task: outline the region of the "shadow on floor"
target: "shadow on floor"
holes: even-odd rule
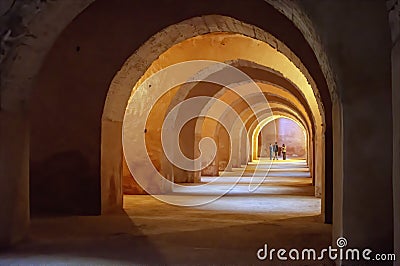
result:
[[[40,220],[33,221],[32,232],[30,240],[0,256],[0,265],[51,265],[65,263],[72,265],[120,265],[143,264],[225,264],[246,265],[264,263],[268,262],[268,265],[334,265],[330,260],[318,261],[280,261],[276,258],[272,261],[259,261],[256,255],[257,250],[267,244],[269,248],[301,249],[306,248],[313,248],[317,250],[328,247],[331,242],[331,226],[319,222],[319,217],[303,217],[270,222],[255,222],[250,224],[222,226],[215,228],[200,229],[195,226],[186,230],[143,235],[140,228],[134,225],[128,216],[115,215],[98,217],[66,217],[58,219]],[[199,223],[211,221],[199,219]]]
[[[164,256],[160,253],[157,247],[145,235],[141,234],[140,228],[137,227],[124,211],[118,214],[99,216],[75,216],[51,218],[37,218],[32,220],[30,235],[26,241],[15,247],[0,253],[0,265],[51,265],[65,263],[72,265],[114,265],[141,264],[147,263],[156,264],[165,264]]]

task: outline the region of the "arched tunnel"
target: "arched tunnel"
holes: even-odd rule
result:
[[[0,264],[57,264],[64,260],[75,264],[258,264],[263,247],[297,249],[337,247],[345,240],[349,247],[369,248],[388,257],[399,248],[399,141],[398,110],[399,30],[398,1],[318,1],[230,0],[210,1],[159,0],[155,1],[101,0],[47,1],[0,0],[0,156]],[[291,261],[290,264],[347,264],[345,260],[326,258],[321,261]],[[281,261],[271,261],[272,265],[280,265]]]
[[[318,91],[310,86],[314,81],[307,81],[305,76],[293,62],[268,44],[243,35],[226,33],[211,33],[188,39],[171,47],[154,61],[134,88],[125,113],[124,123],[128,124],[124,130],[125,174],[123,178],[125,193],[134,194],[139,191],[153,194],[162,192],[166,184],[159,180],[149,184],[147,179],[156,174],[149,169],[132,174],[136,168],[140,168],[146,155],[137,150],[144,136],[147,155],[159,174],[175,183],[202,183],[202,176],[214,176],[225,175],[234,168],[239,168],[257,160],[259,131],[266,122],[274,123],[276,116],[287,117],[302,125],[308,136],[307,152],[305,164],[314,180],[309,184],[315,184],[315,197],[323,197],[322,186],[325,177],[322,166],[325,160],[324,145],[322,141],[324,113],[322,104],[315,95]],[[200,160],[201,169],[182,170],[179,166],[179,160],[171,162],[178,151],[182,150],[184,157]],[[169,134],[179,136],[179,141],[174,142],[174,138],[162,137],[164,126]],[[181,118],[190,111],[194,112],[192,117],[179,127]],[[170,73],[183,72],[191,67],[196,68],[182,78]],[[175,85],[170,83],[169,78],[187,80],[189,83]],[[206,138],[214,144],[200,148],[201,141]],[[175,154],[167,156],[166,145],[163,141],[168,143]],[[187,100],[192,102],[186,109],[183,105]],[[171,110],[177,110],[171,121],[170,114]],[[146,106],[152,106],[149,111],[141,110]],[[264,162],[265,166],[271,166],[271,162]],[[199,149],[208,153],[207,158]],[[140,119],[146,119],[145,123],[140,123]],[[204,60],[210,60],[204,67]],[[174,124],[170,128],[166,123]],[[170,68],[177,65],[176,69]]]

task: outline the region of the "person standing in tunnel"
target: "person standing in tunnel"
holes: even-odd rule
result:
[[[276,160],[274,159],[278,160],[278,154],[279,148],[277,142],[275,142],[275,144],[273,146],[274,155],[273,159]]]
[[[283,160],[286,160],[286,147],[284,143],[282,146],[282,152]]]
[[[272,160],[274,152],[274,148],[272,144],[270,142],[269,147],[270,160]]]

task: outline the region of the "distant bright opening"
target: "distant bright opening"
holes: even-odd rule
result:
[[[305,130],[292,120],[287,118],[279,118],[275,120],[275,123],[269,123],[262,128],[258,137],[258,152],[257,156],[260,158],[269,158],[269,144],[273,144],[277,142],[280,148],[284,143],[286,147],[286,155],[288,159],[307,159],[307,136]],[[280,152],[279,156],[282,156],[282,153]]]

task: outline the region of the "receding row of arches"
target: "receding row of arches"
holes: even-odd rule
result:
[[[220,32],[205,34],[190,38],[172,46],[158,57],[151,65],[133,88],[131,95],[141,89],[140,98],[144,104],[150,104],[151,94],[161,94],[166,83],[164,75],[161,80],[151,75],[172,65],[193,60],[211,60],[224,63],[239,70],[258,86],[259,91],[253,91],[247,87],[246,80],[235,80],[236,91],[224,86],[202,82],[177,86],[160,96],[146,120],[146,131],[145,135],[147,151],[158,172],[164,176],[173,177],[174,182],[199,182],[202,175],[217,176],[220,171],[242,166],[258,158],[258,137],[261,129],[267,124],[281,117],[289,118],[301,126],[306,137],[307,153],[305,157],[310,167],[315,186],[315,196],[325,198],[323,190],[325,175],[324,169],[325,155],[323,136],[325,128],[323,103],[319,99],[317,88],[312,88],[313,80],[307,80],[306,75],[289,58],[266,43],[237,33]],[[203,160],[201,171],[183,171],[176,167],[171,167],[171,162],[165,158],[162,142],[161,129],[168,112],[181,102],[199,96],[207,96],[223,102],[232,109],[227,108],[224,112],[235,111],[240,117],[232,127],[230,133],[222,127],[220,121],[201,117],[189,121],[180,131],[180,148],[188,158],[193,159],[199,156],[199,145],[202,138],[212,138],[218,147],[214,158]],[[126,193],[145,192],[137,184],[128,170],[129,158],[128,163],[124,160],[124,189]],[[143,155],[137,152],[135,143],[130,147],[124,147],[126,153],[130,153],[130,149],[136,154],[129,155],[133,160],[132,170]],[[134,119],[137,127],[141,118],[137,116],[139,105],[128,105],[126,113],[136,115]],[[211,76],[215,78],[228,76],[225,69],[209,73],[204,79]],[[128,138],[139,140],[143,134],[141,130],[127,132]],[[151,83],[141,86],[145,80],[151,76]],[[113,93],[106,103],[116,105],[112,99]],[[140,175],[152,175],[150,170]],[[141,49],[148,50],[145,44]],[[219,18],[230,20],[235,21],[230,18]],[[240,127],[240,123],[244,123],[244,127]],[[191,23],[185,20],[184,24]],[[135,64],[134,59],[130,63]]]
[[[156,103],[145,129],[132,132],[144,138],[156,172],[166,174],[168,180],[191,182],[201,181],[202,176],[219,174],[219,170],[233,168],[262,156],[263,143],[258,144],[259,133],[273,124],[270,117],[293,121],[305,132],[304,151],[315,186],[314,195],[322,198],[322,212],[327,223],[333,222],[333,237],[347,236],[353,246],[366,246],[382,251],[392,251],[394,239],[398,242],[398,154],[394,152],[398,146],[397,108],[392,103],[398,102],[398,15],[398,1],[387,1],[388,8],[380,1],[322,1],[317,5],[309,0],[289,1],[259,0],[239,1],[225,0],[215,1],[207,0],[190,2],[180,0],[151,2],[120,0],[78,0],[74,1],[40,1],[40,9],[37,1],[16,1],[8,15],[15,11],[17,18],[6,32],[2,45],[0,123],[1,181],[0,246],[7,246],[22,239],[28,230],[31,216],[39,214],[72,214],[99,215],[122,209],[123,193],[146,193],[130,177],[129,158],[123,158],[123,122],[129,110],[129,100],[153,74],[185,60],[210,60],[238,69],[252,80],[261,93],[245,93],[247,102],[226,87],[200,82],[174,88]],[[218,147],[215,160],[205,160],[203,171],[187,171],[172,167],[161,148],[159,129],[168,112],[180,104],[200,95],[212,96],[216,101],[201,110],[207,114],[222,104],[237,112],[243,125],[233,124],[233,142],[228,141],[226,129],[213,119],[196,119],[184,125],[180,140],[183,154],[190,158],[198,156],[201,139],[212,138]],[[143,105],[164,83],[160,80],[143,91]],[[26,30],[29,34],[19,36],[19,30]],[[268,107],[258,103],[268,101]],[[391,50],[393,63],[390,67]]]
[[[36,75],[31,97],[30,163],[30,207],[33,213],[62,213],[95,214],[106,213],[122,208],[123,193],[145,193],[131,177],[127,166],[131,163],[140,164],[142,158],[135,153],[135,146],[123,147],[124,120],[131,115],[133,125],[145,122],[145,130],[130,130],[132,140],[145,139],[147,152],[156,171],[175,182],[197,182],[205,175],[218,175],[219,171],[238,167],[258,158],[258,137],[262,128],[277,119],[287,118],[299,125],[305,133],[306,157],[315,186],[315,196],[322,198],[322,210],[325,222],[332,223],[333,187],[333,155],[332,106],[340,114],[341,107],[332,83],[328,83],[326,75],[327,66],[321,67],[314,49],[319,51],[317,41],[312,47],[298,28],[272,6],[262,1],[254,1],[244,10],[236,5],[224,5],[224,12],[219,12],[222,3],[203,3],[201,14],[227,14],[201,16],[189,10],[173,19],[161,16],[144,27],[139,27],[135,21],[127,23],[132,16],[129,12],[121,14],[108,25],[88,33],[87,29],[96,25],[95,14],[106,14],[108,2],[99,0],[92,4],[66,27],[49,48]],[[201,163],[205,168],[200,171],[189,171],[180,169],[167,160],[161,143],[163,123],[169,112],[176,106],[197,96],[207,96],[225,104],[238,114],[239,122],[232,124],[232,135],[214,119],[196,118],[185,124],[179,136],[180,148],[185,156],[194,160],[199,154],[200,141],[207,137],[213,139],[217,145],[216,157]],[[242,95],[222,85],[199,82],[175,87],[159,98],[144,122],[140,115],[141,109],[163,90],[166,81],[153,75],[175,64],[195,60],[207,60],[217,62],[238,70],[252,81],[240,80],[227,81],[226,85],[234,86]],[[200,73],[205,77],[226,75],[223,69]],[[208,102],[201,109],[206,115],[219,106]],[[141,105],[129,105],[137,91],[141,96]],[[121,10],[131,10],[138,4],[125,1]],[[264,22],[266,13],[275,24]],[[111,36],[107,42],[103,32],[110,32]],[[128,32],[139,32],[141,37],[131,36]],[[152,189],[163,192],[159,185],[155,184]],[[227,110],[222,110],[222,116],[229,118]],[[337,133],[336,142],[341,143],[341,135]],[[257,93],[248,88],[257,85]],[[152,173],[144,169],[144,178]],[[258,8],[261,12],[257,17],[254,13]],[[18,59],[14,64],[17,72]],[[151,84],[146,83],[153,76]]]

